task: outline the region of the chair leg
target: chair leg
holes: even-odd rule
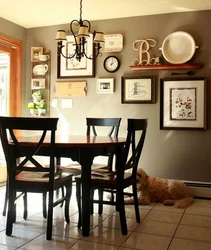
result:
[[[117,189],[116,191],[116,211],[119,212],[119,198],[117,194]]]
[[[110,201],[113,202],[114,202],[114,193],[112,191],[111,194]]]
[[[136,220],[139,224],[140,222],[140,216],[138,203],[137,192],[137,187],[136,183],[132,185],[133,189],[133,193],[134,201],[134,205],[136,217]]]
[[[94,202],[93,204],[94,196],[94,190],[92,187],[90,190],[90,215],[93,215],[94,211]]]
[[[15,205],[14,200],[15,202],[16,192],[11,190],[12,191],[8,190],[9,195],[8,204],[7,218],[6,229],[6,234],[7,236],[11,236],[12,232],[13,225],[15,217],[16,217],[15,213],[16,213]]]
[[[70,222],[69,215],[69,208],[70,200],[72,192],[72,180],[71,183],[69,183],[66,187],[65,185],[66,190],[66,194],[65,205],[65,219],[68,224]]]
[[[99,199],[100,204],[99,202],[98,213],[100,215],[102,215],[103,209],[103,189],[98,189]]]
[[[60,157],[56,157],[56,163],[57,167],[59,166],[61,165],[61,158]],[[65,191],[64,193],[64,187],[61,187],[62,197],[66,196],[64,195]],[[57,198],[59,196],[60,192],[59,193],[60,189],[57,189],[56,192]],[[64,202],[62,202],[60,206],[61,207],[63,207]],[[58,171],[58,167],[57,169],[57,173]]]
[[[23,198],[24,206],[24,212],[23,217],[26,221],[28,215],[27,206],[27,193],[26,191]]]
[[[16,221],[16,205],[14,201],[13,217],[13,223],[17,222]],[[16,198],[16,195],[15,196]],[[8,208],[9,210],[9,207]]]
[[[120,217],[121,228],[122,232],[123,235],[127,235],[127,226],[125,212],[124,201],[124,197],[123,190],[121,189],[119,190],[117,190],[118,204],[119,213]]]
[[[50,191],[49,194],[48,210],[47,223],[47,233],[46,238],[47,240],[51,240],[52,238],[52,228],[53,212],[53,197],[54,191]]]
[[[7,205],[8,201],[8,185],[6,182],[6,187],[5,196],[4,205],[2,215],[5,216],[6,216]]]
[[[64,187],[61,187],[62,198],[63,197],[65,196]],[[63,201],[60,206],[61,207],[63,207]],[[59,191],[58,189],[57,191]],[[72,188],[72,185],[71,186]]]
[[[82,223],[81,218],[82,220],[81,215],[81,211],[82,213],[81,208],[81,186],[80,182],[76,181],[76,195],[78,207],[78,228],[80,228]]]
[[[47,211],[46,204],[47,192],[43,192],[43,217],[46,218],[47,218]]]

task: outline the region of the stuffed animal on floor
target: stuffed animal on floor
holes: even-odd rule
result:
[[[173,205],[178,208],[185,208],[189,206],[193,201],[193,195],[191,191],[187,186],[185,183],[176,180],[172,180],[155,177],[151,177],[146,174],[143,169],[139,168],[138,167],[137,174],[137,185],[138,199],[139,205],[146,205],[151,203],[149,202],[160,202],[164,204],[165,205]],[[133,204],[133,198],[128,198],[130,199],[125,199],[125,204]]]

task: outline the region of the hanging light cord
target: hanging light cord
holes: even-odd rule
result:
[[[82,0],[80,0],[80,21],[82,21]]]

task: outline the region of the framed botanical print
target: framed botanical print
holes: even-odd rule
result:
[[[78,61],[75,56],[72,58],[68,59],[62,56],[59,52],[58,55],[57,66],[57,77],[60,79],[67,78],[88,77],[94,77],[95,75],[95,60],[89,59],[84,56],[81,59],[81,61]],[[67,37],[66,35],[67,41],[62,41],[62,45],[64,45],[63,49],[62,47],[62,52],[66,57],[74,55],[75,51],[75,43],[74,36],[72,35],[68,35]],[[87,42],[85,45],[85,51],[87,56],[93,56],[94,51],[93,46],[93,35],[91,32],[90,35],[87,39],[86,37]],[[58,47],[58,52],[60,51]]]
[[[196,77],[192,78],[183,78],[173,79],[175,78],[160,79],[160,84],[161,88],[160,93],[160,129],[172,129],[176,130],[180,129],[193,130],[206,130],[206,109],[207,101],[206,94],[207,82],[207,78],[203,77]]]

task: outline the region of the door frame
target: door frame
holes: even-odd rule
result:
[[[9,113],[10,116],[22,116],[22,67],[23,49],[23,45],[22,41],[9,37],[3,34],[0,34],[0,43],[2,46],[9,47],[11,52],[10,55],[10,76],[9,87],[10,91],[9,98],[10,98]]]

